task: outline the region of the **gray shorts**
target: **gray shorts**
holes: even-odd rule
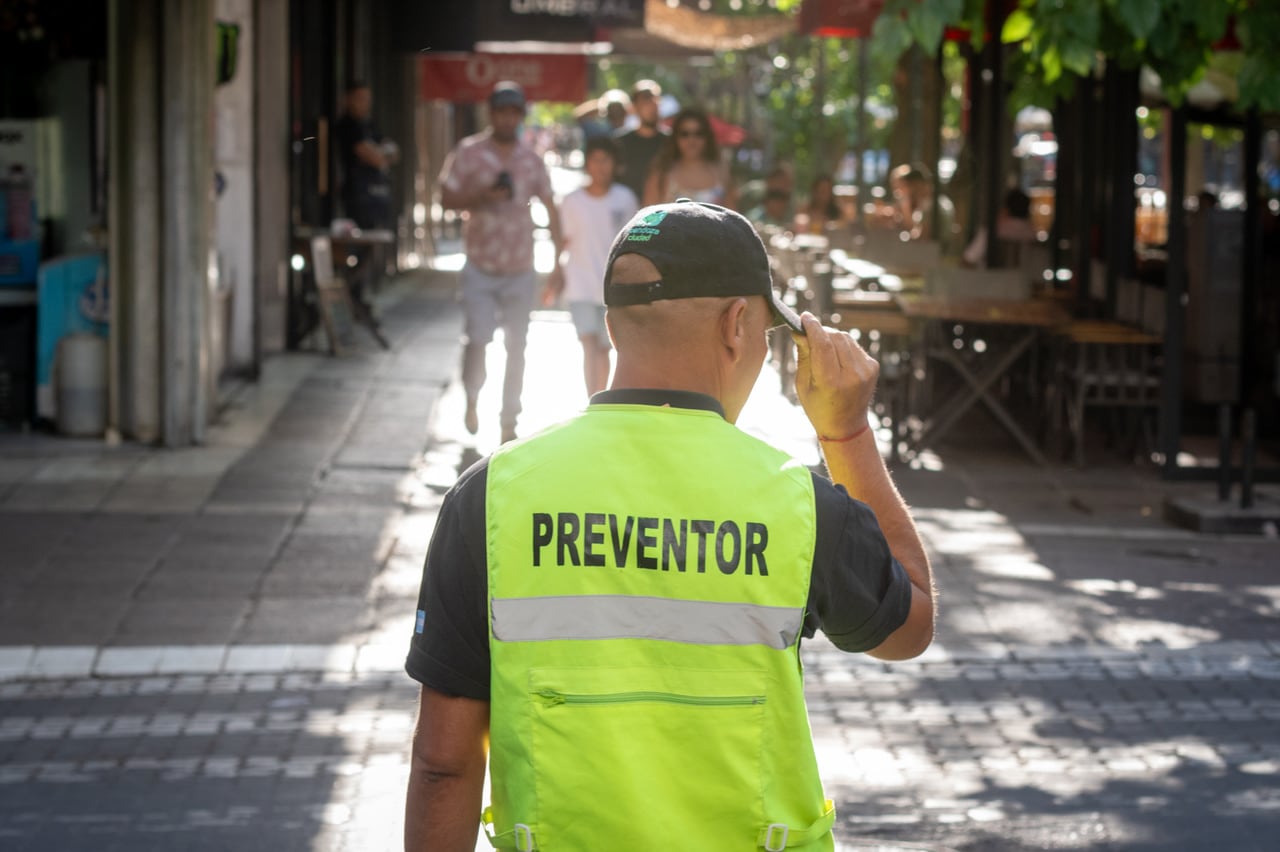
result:
[[[568,302],[568,308],[575,328],[579,337],[595,336],[606,349],[611,348],[605,321],[606,306],[588,302]]]
[[[529,316],[534,304],[536,292],[536,276],[534,270],[505,275],[488,274],[469,263],[462,269],[460,281],[465,320],[465,334],[469,342],[480,345],[489,344],[499,326],[503,328],[507,347],[514,345],[523,350],[529,322]]]

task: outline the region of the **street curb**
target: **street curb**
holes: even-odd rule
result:
[[[396,672],[402,671],[407,648],[407,643],[395,645],[313,644],[146,646],[113,647],[73,646],[0,646],[0,682],[33,680],[126,677],[189,674],[275,674],[311,672],[358,674]]]
[[[0,646],[0,682],[90,678],[137,677],[164,675],[281,674],[308,672],[349,674],[353,675],[402,672],[408,643],[402,644],[288,644],[139,646]],[[1228,641],[1178,649],[1156,644],[1132,650],[1105,646],[1074,646],[1008,649],[997,644],[981,648],[966,647],[951,649],[935,645],[919,658],[892,665],[906,673],[921,666],[956,664],[1096,663],[1100,664],[1167,663],[1173,660],[1267,660],[1280,658],[1280,641]],[[879,661],[857,655],[839,655],[851,665],[882,666]],[[808,646],[819,654],[829,652]]]

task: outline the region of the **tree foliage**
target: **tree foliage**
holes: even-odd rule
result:
[[[1159,75],[1166,98],[1177,105],[1205,73],[1216,45],[1228,35],[1232,24],[1241,49],[1237,107],[1280,112],[1280,4],[1271,0],[1021,0],[1007,17],[998,36],[1005,44],[1016,45],[1008,75],[1015,83],[1015,105],[1046,104],[1071,92],[1079,79],[1095,74],[1103,61],[1112,61],[1127,69],[1147,65]],[[888,0],[876,25],[875,38],[902,52],[913,42],[931,52],[936,50],[946,27],[967,28],[980,45],[986,32],[984,0]]]

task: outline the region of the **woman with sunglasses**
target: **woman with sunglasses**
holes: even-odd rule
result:
[[[649,205],[669,202],[684,198],[713,203],[732,208],[736,206],[737,194],[730,180],[728,171],[720,161],[719,150],[709,118],[705,112],[695,107],[686,107],[677,113],[672,123],[673,129],[656,158],[645,186],[644,205]]]

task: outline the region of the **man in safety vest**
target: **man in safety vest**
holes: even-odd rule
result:
[[[930,567],[910,515],[887,474],[867,420],[879,366],[849,336],[789,310],[773,293],[766,250],[747,219],[722,207],[683,200],[640,210],[614,241],[606,273],[607,324],[618,355],[614,381],[576,418],[501,449],[463,474],[444,501],[428,555],[406,671],[423,685],[407,796],[406,850],[472,850],[480,820],[496,849],[597,851],[833,849],[834,808],[822,793],[803,697],[799,642],[820,628],[838,648],[890,660],[921,654],[933,637],[934,597]],[[768,328],[784,324],[798,343],[797,393],[822,445],[831,481],[733,426],[766,360]],[[490,768],[492,804],[482,803],[486,760]]]

